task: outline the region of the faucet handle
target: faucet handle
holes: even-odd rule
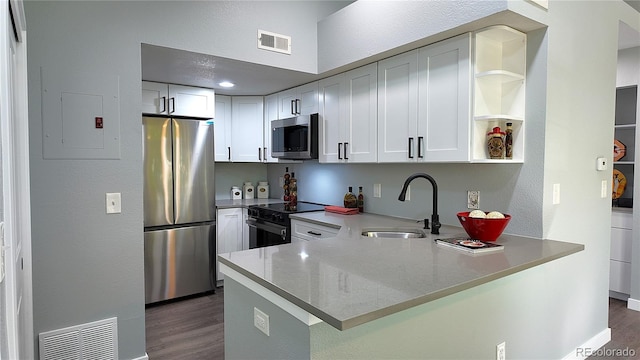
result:
[[[423,229],[429,229],[429,221],[426,217],[423,221],[424,222],[424,226]]]

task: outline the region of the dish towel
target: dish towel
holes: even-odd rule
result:
[[[358,214],[359,210],[356,208],[348,208],[337,206],[325,206],[325,211],[335,213],[347,215]]]

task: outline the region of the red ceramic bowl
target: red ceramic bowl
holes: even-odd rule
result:
[[[472,218],[468,216],[470,212],[461,212],[457,213],[457,216],[464,229],[472,239],[487,241],[495,241],[500,236],[510,220],[512,216],[505,214],[505,219],[494,219]]]

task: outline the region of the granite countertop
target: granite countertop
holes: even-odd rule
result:
[[[337,237],[248,250],[218,255],[221,263],[339,330],[343,330],[431,301],[438,299],[583,250],[585,245],[502,234],[497,242],[505,246],[503,251],[481,254],[472,254],[437,245],[433,239],[459,235],[466,236],[462,227],[442,226],[439,235],[428,234],[427,238],[412,239],[370,238],[361,236],[362,229],[383,227],[420,228],[421,224],[408,220],[370,214],[342,215],[323,212],[294,214],[290,218],[340,228]]]
[[[255,198],[253,199],[240,199],[236,200],[228,199],[216,199],[215,204],[216,208],[228,208],[247,207],[253,205],[260,205],[276,203],[281,203],[285,202],[281,199],[271,199],[273,198],[265,199],[261,199]]]

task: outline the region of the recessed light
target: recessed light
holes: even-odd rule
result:
[[[219,83],[219,85],[222,87],[228,88],[236,86],[234,85],[236,84],[227,81],[224,81]]]

